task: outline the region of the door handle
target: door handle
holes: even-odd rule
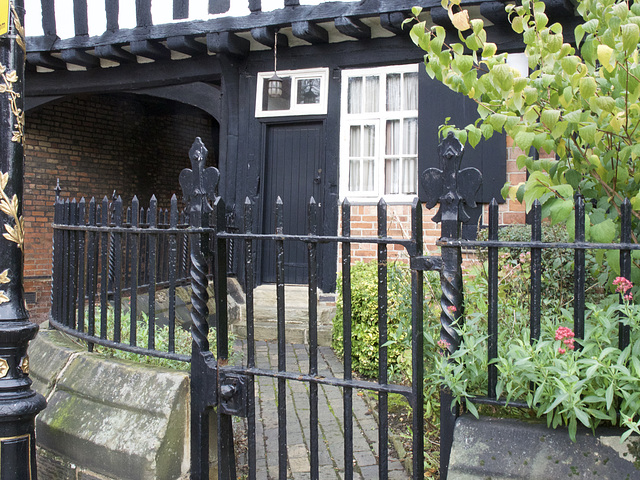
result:
[[[314,178],[314,182],[315,184],[319,184],[321,183],[321,179],[322,169],[318,169],[316,176]]]

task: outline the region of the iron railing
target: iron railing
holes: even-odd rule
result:
[[[412,233],[409,239],[390,238],[387,231],[387,206],[382,199],[377,206],[377,237],[351,237],[349,201],[342,203],[341,235],[321,235],[320,208],[312,198],[308,205],[308,234],[292,236],[284,231],[284,204],[276,202],[274,233],[255,233],[254,203],[246,199],[240,232],[230,231],[224,200],[214,194],[220,174],[213,168],[204,169],[207,151],[198,139],[190,151],[192,169],[185,169],[179,179],[188,203],[187,218],[179,215],[174,195],[170,211],[158,220],[155,203],[142,215],[136,202],[124,221],[120,199],[111,210],[105,197],[100,207],[92,199],[86,212],[84,201],[57,201],[55,215],[52,326],[91,342],[125,350],[188,361],[184,355],[156,351],[151,334],[146,349],[122,342],[116,333],[107,339],[103,313],[109,305],[114,309],[115,332],[119,332],[122,300],[126,296],[134,319],[137,292],[145,288],[149,293],[149,322],[154,322],[152,297],[161,284],[173,299],[176,286],[187,279],[186,272],[190,268],[192,337],[191,374],[191,478],[209,479],[209,414],[216,406],[219,479],[230,480],[236,478],[231,416],[247,416],[249,479],[256,478],[256,402],[254,384],[257,376],[277,379],[278,457],[279,478],[287,478],[287,382],[302,382],[309,387],[310,478],[319,479],[318,386],[329,385],[342,388],[344,419],[344,479],[353,479],[353,390],[366,390],[378,393],[379,430],[377,455],[380,480],[388,479],[388,393],[396,393],[406,397],[413,411],[413,478],[424,477],[423,402],[424,348],[423,275],[426,270],[439,270],[442,290],[439,334],[450,354],[460,346],[459,325],[463,311],[462,249],[486,248],[488,252],[488,395],[471,400],[477,403],[506,405],[496,394],[498,371],[492,360],[498,357],[498,253],[500,249],[523,249],[531,252],[530,315],[531,342],[540,337],[542,298],[542,250],[547,249],[568,249],[574,252],[574,329],[577,340],[584,337],[586,272],[585,251],[603,249],[620,251],[621,276],[631,278],[631,251],[640,249],[640,245],[632,243],[631,206],[627,199],[621,205],[621,241],[610,244],[585,242],[585,201],[579,194],[575,200],[575,242],[542,242],[541,204],[533,204],[531,241],[500,241],[497,202],[490,202],[487,241],[462,240],[460,232],[466,205],[475,207],[474,196],[482,176],[476,169],[459,169],[463,147],[450,135],[439,148],[443,169],[428,169],[421,176],[427,202],[413,201],[411,217]],[[351,250],[358,242],[377,245],[378,279],[379,367],[377,380],[365,381],[352,377]],[[387,253],[390,244],[404,247],[410,260],[412,284],[411,344],[413,365],[411,386],[390,383],[387,371]],[[341,378],[318,375],[318,250],[323,243],[341,246],[342,262],[344,374]],[[309,356],[308,373],[286,371],[285,250],[300,241],[307,247],[309,302]],[[256,247],[275,249],[277,304],[277,369],[257,366],[255,349],[254,300]],[[228,249],[232,244],[243,260],[246,301],[247,354],[243,364],[229,365],[227,298]],[[441,389],[441,478],[446,479],[455,423],[459,410],[445,385]],[[433,220],[442,223],[439,256],[423,256],[423,205],[431,209],[439,202],[440,208]],[[209,319],[209,271],[213,274],[217,314]],[[622,350],[629,344],[629,330],[621,319],[618,344]],[[217,330],[216,352],[211,352],[207,336],[210,326]],[[96,304],[101,305],[99,336],[95,324]],[[130,334],[135,337],[135,322],[130,322]],[[110,276],[109,249],[114,252]],[[167,258],[168,268],[162,268],[160,258]],[[189,261],[184,260],[185,248],[189,249]],[[512,405],[526,407],[524,403],[508,402]]]
[[[480,404],[505,405],[505,400],[497,397],[496,388],[498,377],[497,365],[492,360],[498,358],[498,313],[500,308],[498,291],[499,259],[499,249],[529,251],[531,258],[530,291],[530,342],[534,342],[540,338],[543,294],[542,293],[542,276],[543,270],[542,249],[565,249],[573,251],[573,329],[576,340],[584,339],[585,330],[586,262],[585,253],[590,250],[615,250],[620,252],[620,276],[630,279],[632,263],[631,251],[640,250],[640,245],[632,241],[631,202],[626,198],[620,205],[620,216],[621,234],[618,242],[605,244],[585,241],[585,205],[584,196],[577,194],[575,198],[574,209],[575,213],[574,242],[542,242],[542,209],[539,201],[534,201],[531,211],[531,241],[500,241],[498,224],[499,210],[495,199],[490,203],[488,211],[488,239],[484,241],[476,241],[446,238],[441,238],[436,244],[442,247],[486,249],[488,258],[488,309],[487,352],[489,364],[487,374],[487,396],[471,398],[472,402]],[[619,324],[618,347],[623,351],[630,343],[630,327],[621,320]],[[528,408],[527,404],[510,401],[508,405]],[[452,338],[453,344],[450,351],[455,351],[459,345],[458,339]],[[624,301],[620,294],[620,302]]]
[[[96,344],[142,354],[190,362],[190,355],[175,353],[175,290],[180,286],[189,284],[190,256],[185,212],[178,210],[177,198],[173,195],[169,209],[158,209],[155,196],[151,198],[149,208],[141,208],[136,196],[124,212],[122,199],[118,197],[110,203],[105,195],[100,205],[93,197],[87,206],[84,197],[80,201],[57,198],[55,203],[51,325],[88,342],[89,351]],[[156,307],[156,291],[168,290],[168,307],[167,320],[169,339],[166,351],[157,350],[155,343]],[[138,325],[141,310],[148,315],[148,332],[144,347],[139,344]],[[144,305],[139,302],[139,294],[147,293],[148,301]],[[122,342],[122,329],[128,330],[129,342]],[[108,328],[108,315],[113,315],[113,328]],[[122,325],[122,319],[129,317],[129,325]],[[112,335],[108,339],[107,331],[112,329]]]

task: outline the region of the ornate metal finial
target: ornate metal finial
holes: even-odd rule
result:
[[[220,174],[218,170],[214,167],[205,168],[208,151],[199,136],[194,142],[189,152],[192,168],[184,168],[180,174],[179,180],[183,193],[183,198],[188,207],[188,210],[199,209],[206,212],[211,212],[212,208],[209,202],[215,200],[215,193]]]
[[[56,200],[56,202],[58,201],[60,197],[61,189],[59,178],[57,178],[56,185],[56,187],[54,188]]]
[[[444,220],[457,220],[464,223],[470,220],[470,216],[466,213],[465,206],[476,207],[476,195],[482,180],[482,174],[477,168],[470,167],[459,170],[464,150],[463,146],[454,136],[452,131],[447,136],[438,146],[438,153],[441,159],[442,169],[432,168],[427,169],[422,173],[421,182],[424,193],[424,201],[427,208],[432,208],[440,201],[440,207],[437,213],[433,218],[434,222],[438,223]]]

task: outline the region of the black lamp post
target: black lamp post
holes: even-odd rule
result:
[[[29,321],[24,298],[23,285],[23,258],[24,224],[22,212],[24,152],[24,133],[23,88],[25,57],[24,0],[10,0],[8,11],[0,12],[0,33],[5,26],[6,32],[0,39],[0,258],[0,480],[33,480],[37,478],[35,451],[35,416],[47,405],[43,396],[32,391],[29,376],[28,342],[36,335],[38,327]]]

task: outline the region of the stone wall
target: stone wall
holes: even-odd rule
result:
[[[189,373],[147,366],[90,353],[70,337],[53,330],[42,329],[29,348],[33,388],[47,398],[47,408],[36,418],[36,431],[39,478],[50,480],[92,479],[109,480],[165,480],[188,479],[190,454],[189,419]],[[211,428],[210,457],[215,472],[217,453],[215,424]]]
[[[167,209],[172,193],[181,194],[178,179],[179,172],[190,165],[188,151],[196,136],[200,136],[210,151],[209,165],[218,164],[213,148],[217,125],[212,118],[200,110],[171,102],[133,95],[93,95],[67,98],[27,113],[26,126],[24,202],[25,234],[25,290],[32,319],[38,323],[45,320],[50,308],[50,284],[52,249],[52,228],[56,181],[59,177],[63,198],[85,196],[88,202],[93,195],[99,201],[106,195],[110,196],[115,189],[127,205],[136,194],[142,206],[147,207],[152,194],[156,195],[160,206]]]

